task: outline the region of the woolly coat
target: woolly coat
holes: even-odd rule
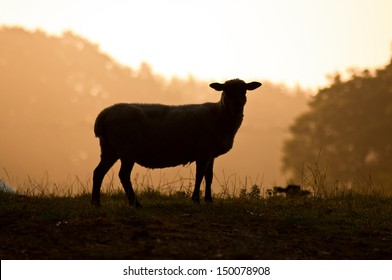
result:
[[[116,104],[103,110],[97,117],[94,130],[96,136],[100,138],[101,146],[106,147],[102,152],[112,151],[119,158],[129,159],[147,168],[161,168],[187,164],[199,160],[207,160],[215,158],[229,151],[233,145],[234,137],[242,122],[243,112],[234,115],[224,110],[222,99],[220,102],[177,106],[172,106],[157,104]]]

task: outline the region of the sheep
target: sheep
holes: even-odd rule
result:
[[[288,197],[296,197],[307,196],[311,194],[310,191],[301,189],[301,186],[297,185],[290,184],[286,187],[275,186],[274,185],[273,190],[267,190],[267,192],[270,197],[272,196],[276,196],[280,194],[285,194],[287,198]]]
[[[16,191],[12,186],[11,186],[7,184],[2,180],[0,178],[0,191],[10,193],[14,193],[15,195]]]
[[[141,205],[135,195],[130,179],[131,172],[135,163],[147,168],[162,168],[188,164],[196,161],[196,177],[192,200],[200,203],[200,184],[205,177],[205,202],[212,202],[211,189],[214,159],[219,156],[226,153],[232,148],[235,135],[243,120],[243,111],[246,100],[246,92],[257,89],[262,84],[258,82],[246,83],[238,78],[222,83],[211,83],[209,87],[222,92],[220,100],[215,103],[194,104],[175,106],[156,104],[131,104],[119,103],[105,109],[97,116],[94,128],[95,135],[99,138],[101,150],[101,159],[93,173],[92,204],[100,207],[100,188],[105,175],[117,160],[121,161],[119,177],[130,205],[140,209]]]

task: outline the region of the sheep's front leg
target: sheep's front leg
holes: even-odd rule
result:
[[[206,185],[205,196],[204,200],[207,202],[212,202],[211,186],[213,178],[213,169],[214,159],[213,159],[209,161],[206,167],[205,174],[205,181]]]
[[[130,179],[131,172],[134,165],[134,162],[123,160],[121,160],[121,167],[119,173],[119,177],[129,202],[129,204],[134,206],[137,208],[141,208],[142,206],[138,201],[134,192]]]

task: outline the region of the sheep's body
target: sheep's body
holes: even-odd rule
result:
[[[232,148],[235,134],[240,126],[243,118],[243,108],[246,102],[245,91],[255,89],[262,84],[255,82],[247,84],[239,79],[228,81],[224,84],[213,83],[209,86],[217,90],[223,91],[221,99],[218,103],[210,103],[176,106],[172,106],[157,104],[117,104],[105,109],[98,115],[95,125],[95,135],[100,138],[101,152],[101,161],[94,171],[93,182],[92,204],[100,205],[100,190],[103,178],[112,165],[120,158],[121,166],[119,176],[130,204],[141,207],[135,196],[130,179],[130,174],[135,162],[147,168],[161,168],[187,164],[196,161],[196,180],[192,200],[199,201],[200,184],[204,176],[206,183],[205,201],[212,201],[211,192],[211,186],[213,174],[213,163],[215,158],[227,152]]]
[[[218,103],[206,103],[194,105],[171,106],[156,104],[116,104],[106,109],[98,116],[95,127],[96,136],[112,144],[118,154],[127,157],[132,157],[136,163],[148,168],[162,168],[188,164],[199,159],[214,158],[229,151],[232,147],[235,133],[238,129],[242,121],[242,115],[233,120],[236,124],[227,131],[224,113]]]
[[[273,188],[273,192],[272,190],[268,190],[269,197],[270,196],[276,196],[281,194],[285,194],[286,197],[294,197],[307,196],[311,194],[310,191],[301,189],[301,186],[297,185],[290,184],[286,187],[274,186]]]
[[[0,178],[0,191],[6,192],[9,193],[16,193],[16,190],[11,186],[7,184],[2,180]]]

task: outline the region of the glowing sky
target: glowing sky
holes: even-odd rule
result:
[[[245,79],[269,80],[294,85],[298,83],[302,86],[315,88],[326,84],[326,75],[352,67],[368,67],[373,68],[385,65],[392,56],[392,0],[386,0],[244,0],[237,1],[189,0],[112,0],[108,1],[88,0],[0,0],[0,25],[18,25],[32,30],[39,28],[51,34],[60,34],[66,30],[70,30],[100,45],[101,50],[107,53],[121,63],[137,69],[142,61],[148,62],[155,72],[169,77],[173,75],[186,77],[190,74],[197,78],[209,80],[221,80],[237,77]]]

